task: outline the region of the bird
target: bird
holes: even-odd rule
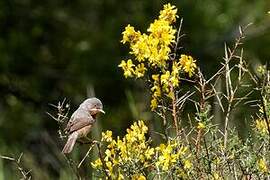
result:
[[[67,154],[71,152],[77,140],[82,138],[87,137],[87,135],[90,131],[93,125],[96,121],[96,118],[97,114],[101,113],[105,114],[102,103],[98,98],[94,97],[86,99],[82,102],[77,110],[73,113],[64,130],[65,133],[68,134],[68,138],[66,143],[62,151],[62,153]]]

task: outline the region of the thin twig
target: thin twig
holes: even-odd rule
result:
[[[176,97],[173,86],[171,84],[171,93],[173,93],[172,98],[172,114],[174,122],[175,129],[176,131],[176,133],[177,137],[179,133],[178,124],[178,119],[176,110],[177,108],[176,99],[175,95]]]
[[[82,164],[86,158],[87,158],[90,153],[90,151],[91,151],[95,144],[95,142],[93,142],[93,143],[89,148],[87,152],[84,157],[78,165],[77,168],[79,169]]]
[[[14,159],[16,158],[6,156],[0,155],[0,158],[3,159],[8,160],[14,163],[22,176],[22,179],[25,180],[30,180],[32,177],[30,173],[31,173],[31,170],[28,171],[24,170],[23,166],[21,164],[21,159],[23,155],[23,153],[21,153],[19,157],[17,158],[19,159]]]
[[[111,175],[110,177],[107,171],[106,164],[105,164],[101,150],[100,144],[98,143],[96,143],[98,150],[99,157],[102,163],[103,170],[105,174],[108,179],[111,179]]]

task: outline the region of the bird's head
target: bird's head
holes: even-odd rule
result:
[[[105,114],[105,112],[104,112],[102,103],[99,99],[95,98],[89,98],[87,99],[83,102],[81,106],[83,106],[84,110],[85,109],[95,118],[98,113],[101,113]]]

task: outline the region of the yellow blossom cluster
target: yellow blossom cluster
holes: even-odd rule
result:
[[[144,67],[147,65],[153,66],[157,66],[162,67],[166,65],[166,62],[169,58],[169,54],[171,50],[169,46],[175,41],[175,35],[176,31],[171,24],[176,21],[176,16],[177,10],[174,5],[166,4],[161,12],[159,18],[152,23],[147,30],[149,34],[141,33],[140,31],[136,31],[131,25],[125,26],[125,31],[122,33],[123,37],[122,42],[123,44],[128,43],[130,44],[130,50],[131,48],[130,54],[133,54],[135,57],[136,65],[133,64],[132,60],[122,61],[119,66],[123,69],[125,77],[134,77],[138,78],[143,77],[146,70]]]
[[[160,11],[159,19],[162,19],[167,21],[171,23],[175,23],[176,21],[177,16],[178,18],[177,13],[177,8],[176,10],[175,6],[170,5],[170,3],[169,3],[165,5],[164,4],[164,9]]]
[[[188,148],[183,146],[179,147],[177,142],[172,141],[168,141],[168,145],[162,144],[161,143],[159,147],[156,147],[156,150],[158,154],[158,158],[155,164],[156,164],[156,166],[161,168],[164,171],[166,171],[173,166],[177,164],[181,159],[186,159],[183,161],[184,169],[189,169],[193,166],[188,158],[188,154],[187,152]]]
[[[196,61],[190,56],[185,55],[181,55],[180,62],[181,66],[180,64],[181,69],[182,67],[184,71],[189,74],[190,78],[193,75],[196,68],[196,64],[195,63]]]
[[[263,119],[257,119],[255,122],[255,129],[262,135],[266,135],[268,132],[267,124],[265,120]]]
[[[222,180],[222,177],[216,172],[214,172],[213,175],[213,180]]]
[[[205,129],[206,127],[205,123],[199,122],[197,126],[198,129]]]
[[[146,33],[141,33],[140,31],[136,31],[134,27],[130,25],[126,26],[125,30],[122,34],[124,38],[120,41],[124,44],[128,43],[130,46],[130,54],[134,55],[135,59],[122,60],[119,66],[123,70],[125,78],[132,77],[139,78],[144,77],[146,72],[148,72],[152,84],[151,93],[152,91],[151,109],[154,110],[157,108],[162,93],[171,98],[173,97],[173,88],[179,87],[180,77],[180,73],[187,73],[190,77],[194,74],[196,67],[195,60],[190,56],[182,54],[180,58],[172,58],[170,55],[176,43],[176,30],[172,24],[176,22],[177,16],[177,8],[169,3],[163,7],[158,18],[151,23]]]
[[[164,73],[160,74],[153,74],[152,77],[153,85],[151,89],[152,93],[151,108],[153,110],[157,108],[158,104],[158,102],[161,96],[161,92],[162,92],[170,98],[172,99],[174,95],[173,93],[173,89],[178,87],[179,85],[180,77],[180,73],[181,71],[185,72],[189,74],[189,76],[192,76],[194,72],[196,67],[195,60],[190,56],[185,55],[181,55],[181,58],[177,61],[173,61],[171,69],[171,71],[164,69]]]
[[[265,159],[262,158],[258,160],[257,163],[258,170],[263,173],[270,172],[268,170],[267,163]]]
[[[160,15],[158,19],[151,23],[147,31],[149,34],[142,33],[139,31],[137,31],[130,25],[127,26],[122,34],[123,35],[122,44],[128,43],[130,44],[131,54],[135,55],[135,59],[139,64],[147,60],[147,64],[149,64],[153,66],[157,65],[161,67],[167,64],[165,63],[169,58],[170,49],[169,45],[175,42],[175,35],[176,31],[171,24],[176,21],[176,17],[177,10],[175,6],[168,4],[164,6],[164,10],[160,11]],[[132,77],[131,75],[127,77]],[[133,74],[136,76],[136,73]]]
[[[131,179],[134,180],[146,180],[146,177],[144,175],[140,174],[136,174],[132,176]]]
[[[102,171],[106,170],[108,175],[113,179],[125,179],[128,175],[132,179],[139,179],[143,180],[147,178],[145,174],[141,173],[144,171],[154,171],[159,172],[163,171],[166,172],[174,167],[178,167],[179,173],[187,172],[192,169],[191,157],[191,153],[188,151],[188,147],[184,146],[178,141],[174,140],[169,140],[166,144],[161,144],[155,148],[150,146],[150,140],[145,137],[148,131],[148,127],[144,124],[143,120],[136,122],[128,128],[126,134],[123,138],[117,137],[115,140],[113,137],[112,131],[107,131],[102,133],[102,137],[101,141],[102,145],[105,145],[104,153],[100,160],[100,158],[91,163],[91,164],[94,169]]]
[[[101,141],[107,144],[103,159],[104,164],[103,166],[102,161],[100,158],[92,163],[92,167],[96,169],[101,169],[105,166],[108,173],[113,179],[117,178],[120,179],[124,179],[126,172],[120,171],[119,167],[123,167],[129,164],[143,167],[147,168],[150,164],[151,161],[154,154],[154,148],[151,148],[148,141],[146,139],[145,135],[148,130],[147,126],[145,125],[143,121],[138,121],[133,124],[128,130],[127,128],[127,134],[121,139],[119,136],[115,141],[112,137],[112,132],[107,130],[104,134],[103,132]],[[134,178],[138,177],[140,179],[144,179],[143,176],[140,172],[134,172]]]
[[[131,59],[130,59],[126,61],[122,60],[120,64],[119,63],[119,67],[121,67],[124,71],[124,75],[126,78],[129,77],[133,77],[135,74],[137,78],[143,77],[146,70],[146,69],[143,63],[141,63],[136,66],[133,63]]]

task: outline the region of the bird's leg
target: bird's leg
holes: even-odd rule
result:
[[[82,139],[78,139],[77,142],[82,145],[85,144],[91,144],[91,142],[90,141],[86,141]]]
[[[97,141],[89,139],[91,138],[86,137],[82,138],[84,139],[79,139],[77,140],[79,144],[93,144],[97,142]]]

